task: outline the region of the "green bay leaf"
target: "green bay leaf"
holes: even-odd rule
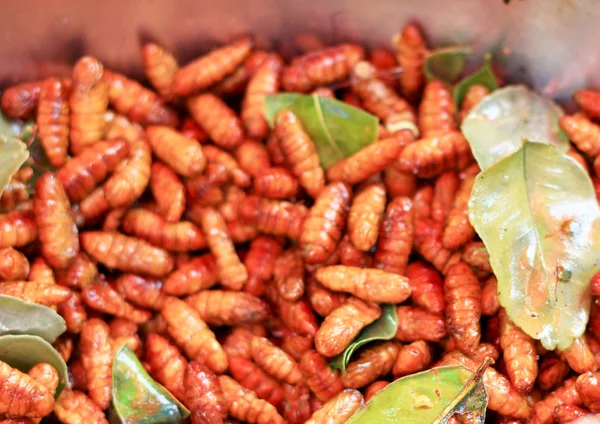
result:
[[[369,402],[362,407],[348,420],[346,424],[366,424],[370,423],[387,424],[411,424],[415,423],[432,424],[445,424],[453,414],[468,415],[472,423],[484,424],[488,399],[482,380],[483,374],[490,362],[488,358],[474,373],[461,366],[457,365],[436,367],[422,372],[413,374],[396,380],[377,393]]]
[[[551,101],[521,85],[514,85],[499,89],[484,98],[478,105],[474,107],[464,120],[460,129],[469,142],[474,156],[482,170],[487,168],[499,160],[513,153],[519,149],[525,139],[542,143],[547,143],[555,147],[562,152],[567,152],[569,145],[568,139],[557,123],[563,113],[560,107]]]
[[[423,70],[428,82],[429,81],[437,79],[447,83],[454,83],[461,75],[465,65],[467,56],[473,53],[471,46],[459,46],[442,47],[433,51],[425,58]]]
[[[60,378],[55,397],[57,398],[68,382],[68,372],[67,365],[57,351],[46,341],[40,337],[31,335],[5,335],[0,337],[0,360],[15,368],[26,373],[34,366],[39,363],[47,363],[53,366],[58,372]]]
[[[29,303],[14,297],[4,295],[0,295],[0,336],[7,334],[26,334],[39,336],[52,344],[60,335],[66,331],[66,325],[64,319],[51,308],[41,305],[33,303]]]
[[[117,354],[113,364],[112,377],[112,406],[123,424],[159,424],[179,423],[185,420],[189,415],[189,411],[166,389],[151,378],[135,355],[128,347],[124,346]]]
[[[546,349],[566,348],[584,332],[589,315],[590,303],[589,283],[592,276],[600,270],[598,251],[600,244],[600,210],[590,178],[576,162],[548,144],[526,142],[520,149],[478,175],[469,202],[469,219],[485,244],[490,256],[490,262],[498,281],[499,300],[513,322],[529,335],[540,340]]]
[[[398,319],[395,305],[389,304],[385,304],[382,308],[382,315],[375,321],[363,329],[359,334],[346,349],[346,350],[336,357],[331,360],[330,367],[334,369],[338,369],[344,371],[352,356],[359,348],[370,342],[382,340],[391,340],[396,335],[398,327]]]
[[[498,83],[491,67],[492,56],[488,53],[484,59],[484,63],[481,69],[465,78],[456,84],[453,90],[453,95],[458,111],[469,88],[474,85],[481,85],[489,89],[490,93],[494,91],[498,88]]]
[[[282,110],[291,110],[300,120],[306,132],[314,143],[318,153],[322,167],[326,169],[340,160],[350,156],[377,139],[378,135],[378,118],[362,110],[349,105],[341,101],[316,95],[305,95],[293,93],[286,93],[265,96],[265,116],[271,128],[273,128],[277,113]]]
[[[29,155],[27,145],[17,138],[7,138],[0,136],[0,195],[9,183],[12,177],[18,170],[24,162],[28,159]]]

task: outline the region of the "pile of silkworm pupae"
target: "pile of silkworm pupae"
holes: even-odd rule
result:
[[[488,92],[484,86],[473,85],[457,108],[448,87],[438,80],[426,82],[422,70],[428,47],[417,25],[409,24],[393,38],[391,50],[348,44],[325,46],[316,37],[300,37],[285,51],[295,56],[285,64],[282,54],[259,49],[247,35],[180,67],[171,52],[151,42],[141,49],[149,87],[105,68],[95,57],[82,57],[73,67],[71,77],[54,77],[7,87],[0,100],[3,113],[12,119],[33,119],[50,170],[36,178],[32,196],[28,190],[42,162],[23,167],[12,178],[0,201],[0,293],[54,308],[66,320],[67,332],[54,343],[71,372],[69,386],[54,400],[59,376],[54,368],[42,362],[25,374],[0,361],[0,419],[2,423],[38,423],[43,416],[65,424],[108,423],[105,414],[111,403],[112,365],[116,353],[126,343],[151,374],[191,411],[191,423],[344,423],[362,404],[395,379],[439,365],[460,364],[474,370],[488,356],[495,360],[482,379],[489,396],[488,415],[493,422],[565,423],[600,409],[600,306],[594,303],[588,331],[564,352],[549,352],[513,324],[498,303],[497,286],[485,249],[468,220],[467,204],[478,168],[459,128],[462,119]],[[324,170],[315,147],[297,116],[289,110],[280,111],[271,130],[264,115],[265,96],[281,92],[313,93],[338,98],[380,118],[379,140]],[[582,111],[559,121],[573,143],[570,153],[591,175],[596,187],[600,187],[600,125],[600,93],[583,89],[574,96]],[[329,368],[330,359],[342,353],[362,329],[381,317],[383,303],[397,305],[398,331],[393,340],[369,343],[355,354],[344,373]],[[600,295],[600,280],[592,280],[592,293]]]

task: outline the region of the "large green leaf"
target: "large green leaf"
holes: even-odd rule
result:
[[[322,167],[326,169],[343,158],[350,156],[377,139],[378,135],[378,118],[360,109],[356,108],[338,100],[314,95],[304,95],[293,93],[286,93],[265,96],[265,116],[272,129],[274,125],[276,114],[282,110],[291,110],[301,121],[305,130],[315,144]]]
[[[425,59],[423,69],[425,75],[428,81],[437,79],[447,83],[453,83],[460,77],[464,68],[467,56],[473,52],[471,46],[451,46],[433,50]]]
[[[118,352],[114,361],[112,373],[113,386],[112,391],[112,404],[116,413],[123,424],[159,424],[180,423],[189,416],[189,411],[166,389],[151,378],[135,355],[128,347],[124,346]]]
[[[519,149],[525,139],[542,143],[547,143],[552,145],[562,152],[566,152],[569,146],[568,139],[559,126],[558,121],[563,112],[558,105],[521,85],[504,87],[487,96],[467,115],[462,124],[461,129],[469,142],[473,153],[481,169],[484,170],[499,160],[513,153]]]
[[[481,173],[476,180],[469,203],[469,218],[490,254],[490,263],[498,280],[499,299],[512,321],[532,337],[540,340],[546,349],[566,348],[585,331],[590,305],[589,283],[592,276],[600,270],[598,251],[600,244],[600,210],[589,176],[576,162],[547,144],[526,142],[519,150]]]
[[[398,326],[398,319],[395,305],[389,304],[385,304],[382,308],[382,315],[378,319],[362,330],[359,334],[346,349],[345,351],[333,359],[330,364],[331,368],[344,371],[352,356],[359,348],[368,343],[380,340],[391,340],[396,335]]]
[[[45,306],[33,303],[29,303],[17,298],[0,294],[0,336],[7,334],[24,334],[35,335],[41,337],[51,344],[56,340],[56,338],[66,331],[66,325],[64,319],[52,309]]]
[[[67,366],[62,358],[56,350],[46,341],[40,337],[31,335],[5,335],[0,337],[0,360],[15,368],[23,372],[27,372],[34,366],[39,363],[47,363],[53,366],[57,370],[60,377],[59,383],[55,397],[57,398],[68,382],[68,371]]]
[[[373,423],[388,424],[445,424],[453,414],[468,415],[472,423],[484,424],[488,398],[482,380],[483,374],[489,363],[489,358],[473,373],[459,365],[437,367],[401,378],[391,383],[375,395],[367,404],[362,407],[348,420],[346,424],[368,424]]]
[[[489,89],[490,93],[494,91],[499,87],[495,76],[491,68],[492,55],[488,53],[484,59],[484,63],[481,69],[474,73],[466,77],[458,83],[456,85],[453,90],[453,96],[458,109],[459,109],[469,88],[474,85],[481,85]]]

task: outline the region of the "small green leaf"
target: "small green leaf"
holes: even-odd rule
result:
[[[377,139],[378,135],[378,118],[366,112],[340,101],[316,95],[304,95],[293,93],[286,93],[265,96],[265,115],[269,125],[273,128],[276,114],[282,110],[291,110],[301,121],[305,130],[315,144],[322,167],[326,169],[343,158],[350,156]]]
[[[29,303],[14,297],[4,295],[0,295],[0,336],[7,334],[26,334],[39,336],[48,342],[53,343],[60,335],[66,331],[66,325],[64,319],[51,308],[41,305],[33,303]]]
[[[393,382],[380,391],[366,404],[362,407],[348,420],[347,424],[387,423],[402,424],[422,423],[427,424],[445,424],[450,417],[455,414],[468,414],[473,423],[484,423],[488,399],[482,380],[484,372],[491,360],[486,359],[480,367],[473,373],[459,365],[437,367],[429,370],[404,377]]]
[[[546,350],[565,349],[584,332],[589,315],[590,303],[589,283],[592,276],[599,271],[598,250],[600,243],[600,210],[589,175],[573,160],[547,144],[526,142],[519,150],[480,173],[476,180],[469,203],[469,219],[485,244],[490,256],[490,262],[498,281],[499,301],[513,322],[529,335],[541,341]]]
[[[114,361],[112,375],[113,384],[112,393],[112,405],[123,424],[159,424],[180,423],[189,416],[189,411],[166,389],[151,378],[135,355],[128,347],[124,346],[118,352]]]
[[[26,144],[16,138],[5,138],[0,135],[0,195],[9,183],[12,177],[29,157],[28,149]]]
[[[398,319],[395,305],[389,304],[385,304],[382,308],[382,313],[381,317],[363,329],[359,335],[355,338],[345,351],[333,359],[330,364],[331,368],[345,371],[346,367],[355,351],[364,345],[371,342],[381,340],[390,340],[396,335],[398,326]]]
[[[485,55],[483,67],[480,70],[464,78],[464,79],[457,83],[453,90],[453,96],[458,109],[460,107],[469,88],[474,85],[481,85],[489,89],[490,93],[494,91],[498,88],[498,83],[491,67],[492,57],[489,53]]]
[[[519,149],[525,139],[542,143],[547,143],[555,147],[562,152],[567,152],[569,145],[568,139],[559,126],[558,121],[563,112],[558,105],[521,85],[514,85],[502,88],[487,96],[470,112],[464,120],[461,129],[469,142],[473,153],[481,169],[484,170],[499,160],[510,155]]]
[[[34,366],[39,363],[47,363],[53,366],[58,372],[60,378],[55,397],[57,399],[61,392],[68,382],[68,372],[67,365],[57,351],[46,341],[40,337],[31,335],[5,335],[0,337],[0,360],[15,368],[23,372],[27,372]]]
[[[453,83],[460,77],[464,68],[466,60],[466,56],[472,54],[473,50],[470,46],[450,46],[432,51],[425,59],[423,68],[427,81],[437,79],[447,83]]]

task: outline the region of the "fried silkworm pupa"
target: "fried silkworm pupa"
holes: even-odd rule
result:
[[[562,355],[569,365],[575,372],[580,373],[598,370],[598,364],[585,336],[577,337],[570,346],[562,351]]]
[[[42,83],[42,81],[34,81],[25,83],[17,84],[9,87],[4,90],[0,99],[0,103],[3,113],[10,118],[25,119],[30,118],[33,116],[39,100]]]
[[[180,175],[186,177],[192,177],[198,175],[203,172],[207,164],[207,160],[203,153],[201,145],[197,141],[187,137],[172,128],[165,126],[150,126],[146,128],[146,133],[150,145],[154,154],[165,163],[174,171]]]
[[[71,290],[55,284],[40,283],[36,282],[15,281],[0,283],[0,294],[6,295],[19,298],[28,302],[41,304],[47,306],[52,306],[57,305],[69,299],[72,293]]]
[[[54,405],[53,393],[43,384],[37,381],[30,376],[19,371],[0,361],[0,398],[0,413],[9,415],[10,416],[40,418],[45,416],[51,413]]]
[[[350,240],[348,234],[346,234],[339,243],[337,251],[337,255],[339,255],[339,262],[343,265],[365,268],[371,267],[373,258],[369,254],[368,252],[364,252],[355,247]]]
[[[310,389],[320,401],[326,402],[343,390],[343,386],[339,376],[339,372],[331,369],[323,356],[316,351],[311,349],[303,354],[300,362],[300,366],[304,374],[305,378],[307,378],[306,383]]]
[[[185,66],[178,69],[173,78],[173,82],[171,88],[174,93],[181,96],[187,96],[201,91],[221,81],[228,75],[234,72],[237,67],[247,58],[250,53],[253,44],[252,37],[246,36],[230,44],[209,53],[191,62]]]
[[[399,75],[399,80],[402,92],[409,100],[414,101],[419,94],[425,82],[425,78],[423,68],[425,57],[428,53],[428,49],[418,26],[413,23],[409,23],[401,32],[395,35],[392,40],[392,44],[395,50],[398,63],[403,70]]]
[[[537,377],[538,373],[537,353],[534,341],[531,337],[526,334],[512,322],[503,308],[499,310],[500,330],[500,342],[503,352],[503,357],[506,364],[507,373],[513,385],[519,392],[526,393],[531,391]]]
[[[57,305],[57,311],[63,318],[65,320],[67,331],[73,334],[79,334],[88,318],[86,308],[81,296],[78,292],[73,292],[71,296],[63,302]]]
[[[200,363],[206,364],[213,372],[220,374],[226,371],[228,367],[227,355],[217,340],[214,334],[194,309],[183,301],[176,298],[169,297],[165,302],[160,314],[164,317],[168,324],[168,332],[173,339],[184,351],[188,357]]]
[[[64,389],[57,400],[54,408],[54,412],[57,418],[63,423],[68,424],[72,424],[88,422],[98,424],[108,424],[102,409],[95,404],[95,402],[82,392],[77,390]]]
[[[280,82],[280,72],[282,65],[282,60],[276,55],[270,55],[262,63],[250,79],[247,86],[246,91],[241,108],[241,117],[248,136],[254,139],[261,140],[267,136],[269,129],[267,122],[264,115],[264,110],[265,96],[278,93]]]
[[[255,296],[262,296],[266,288],[265,284],[272,278],[276,259],[280,254],[282,250],[282,243],[278,240],[269,236],[259,236],[252,241],[244,261],[244,265],[246,266],[249,276],[247,281],[243,289],[246,292]]]
[[[232,355],[228,353],[230,372],[237,382],[238,382],[247,389],[255,392],[259,398],[264,399],[275,407],[279,407],[284,397],[283,387],[277,380],[265,372],[247,357]]]
[[[374,175],[382,171],[395,162],[406,145],[414,139],[413,135],[407,130],[402,130],[390,137],[370,144],[352,155],[336,163],[327,170],[327,179],[330,181],[341,181],[351,184],[355,184],[365,180]]]
[[[196,310],[200,316],[202,320],[210,324],[220,326],[226,325],[231,326],[260,322],[268,316],[267,306],[262,300],[247,293],[242,292],[215,290],[204,290],[187,298],[186,303]]]
[[[282,350],[274,345],[267,339],[263,337],[254,337],[251,342],[250,348],[252,357],[255,363],[271,375],[280,381],[290,384],[297,384],[303,379],[302,372],[298,363],[286,353]]]
[[[364,401],[363,397],[359,391],[352,389],[346,389],[325,403],[321,408],[314,412],[310,419],[304,424],[317,424],[324,423],[341,424],[345,422],[363,405]]]
[[[94,282],[98,275],[98,269],[96,263],[89,258],[85,253],[79,252],[70,266],[66,269],[57,271],[56,275],[56,279],[59,285],[70,288],[80,289]]]
[[[570,369],[567,363],[556,355],[552,354],[547,354],[542,357],[539,363],[539,372],[537,380],[537,383],[541,390],[547,391],[559,385],[565,378],[569,372]]]
[[[241,121],[233,110],[218,97],[209,93],[193,96],[187,100],[187,106],[192,117],[217,145],[225,149],[232,149],[238,147],[243,141],[244,133]]]
[[[116,139],[95,143],[78,156],[70,161],[64,166],[57,171],[57,175],[65,189],[71,201],[76,203],[81,201],[93,191],[95,187],[105,179],[129,153],[129,144],[123,139]]]
[[[167,166],[160,162],[153,162],[151,169],[151,173],[149,185],[155,201],[160,212],[167,222],[174,223],[180,220],[186,207],[185,187],[177,175]]]
[[[554,420],[557,424],[563,424],[576,422],[579,418],[587,416],[591,417],[588,410],[574,405],[557,405],[554,410],[553,416]]]
[[[344,351],[360,331],[360,330],[374,321],[381,315],[381,309],[376,305],[367,303],[355,297],[350,297],[344,304],[330,313],[325,319],[321,325],[315,336],[315,346],[317,351],[321,354],[327,357],[332,357],[337,355]]]
[[[68,100],[70,84],[57,78],[49,78],[42,83],[37,112],[37,117],[38,133],[43,147],[48,159],[53,166],[58,168],[65,164],[67,157],[67,150],[69,142],[69,118],[70,110]]]
[[[274,266],[273,277],[280,296],[287,301],[293,302],[299,300],[304,293],[304,272],[304,263],[297,248],[289,248],[276,259]]]
[[[395,337],[399,340],[405,342],[412,342],[420,340],[435,342],[441,341],[447,334],[444,317],[444,314],[437,314],[418,307],[408,306],[397,306],[398,324],[399,322],[397,333]]]
[[[181,252],[196,251],[207,247],[207,242],[205,237],[200,228],[188,221],[180,221],[176,223],[168,223],[162,216],[140,208],[135,208],[128,211],[123,218],[121,226],[124,233],[146,240],[156,246],[159,246],[170,251]]]
[[[26,210],[22,211],[16,210],[0,216],[0,248],[13,247],[21,247],[37,239],[38,232],[33,211]]]
[[[30,264],[25,255],[11,247],[0,249],[0,280],[8,281],[25,280],[30,272]]]
[[[217,269],[220,281],[225,286],[233,290],[241,290],[248,278],[248,273],[246,268],[240,260],[236,252],[232,241],[228,234],[226,225],[219,212],[213,209],[206,208],[201,211],[201,218],[202,229],[206,237],[209,246],[216,259]]]
[[[426,84],[421,102],[419,108],[419,117],[418,122],[420,131],[423,138],[429,138],[443,135],[457,130],[457,126],[454,117],[456,113],[454,100],[450,91],[440,80],[432,80]]]
[[[300,248],[306,263],[311,264],[323,263],[334,253],[340,240],[341,240],[345,226],[350,200],[352,195],[350,187],[346,184],[342,183],[332,183],[323,189],[321,193],[310,210],[304,222],[300,239]]]
[[[174,396],[182,401],[186,401],[184,385],[184,375],[187,364],[186,360],[180,352],[178,348],[172,344],[165,337],[151,332],[146,339],[146,359],[150,367],[150,374],[161,384],[165,386]]]
[[[473,273],[470,267],[462,262],[460,262],[451,266],[448,270],[444,283],[444,292],[446,307],[446,323],[449,333],[456,344],[457,349],[463,353],[468,354],[472,354],[480,342],[481,334],[480,322],[481,314],[481,290],[479,282]]]
[[[479,104],[482,99],[490,93],[489,89],[485,86],[478,84],[474,84],[469,87],[462,102],[459,114],[458,115],[458,122],[462,123],[463,121],[473,108]]]
[[[90,397],[102,411],[107,409],[111,401],[112,377],[112,356],[110,344],[109,328],[105,322],[101,320],[93,318],[86,322],[82,328],[80,340],[81,360],[87,376],[87,388]]]
[[[284,424],[285,420],[280,416],[275,407],[266,401],[259,398],[254,391],[246,389],[229,376],[223,375],[218,377],[222,389],[228,406],[229,415],[235,418],[251,424],[269,423],[270,424]]]
[[[245,139],[235,151],[235,158],[239,164],[239,165],[245,172],[253,177],[256,177],[267,169],[271,168],[271,161],[269,153],[265,145],[257,141],[249,139]]]
[[[143,45],[142,50],[142,54],[145,73],[152,85],[165,100],[175,100],[176,98],[172,91],[172,86],[175,75],[179,68],[176,60],[169,51],[155,43],[150,42]]]
[[[549,424],[553,422],[554,411],[557,405],[580,405],[582,402],[582,398],[585,398],[585,389],[582,387],[577,385],[574,377],[564,381],[562,385],[548,394],[541,400],[535,403],[533,407],[533,414],[530,413],[529,422],[535,424]],[[581,392],[584,395],[580,395],[578,388],[581,388]],[[584,374],[577,379],[588,375]]]
[[[90,308],[109,314],[127,319],[137,323],[143,323],[147,321],[151,318],[151,312],[137,308],[129,303],[115,290],[109,285],[103,282],[97,282],[85,286],[82,291],[82,295],[85,302]]]
[[[355,195],[348,216],[348,233],[352,244],[362,251],[368,252],[375,244],[379,235],[379,229],[386,203],[386,192],[383,184],[379,183],[374,183],[366,186]]]
[[[292,172],[298,179],[300,184],[312,198],[317,198],[322,191],[325,185],[325,176],[315,147],[313,142],[305,132],[301,123],[294,113],[288,110],[281,110],[276,117],[275,124],[281,149]]]
[[[356,64],[364,58],[365,53],[362,46],[353,44],[343,44],[337,46],[329,47],[319,50],[311,52],[303,56],[294,59],[289,66],[283,70],[282,79],[282,85],[285,91],[302,92],[307,92],[319,86],[327,85],[345,79]]]
[[[309,304],[305,300],[289,301],[285,300],[279,293],[278,289],[273,285],[268,285],[266,293],[266,297],[275,308],[279,316],[283,322],[289,329],[302,336],[313,337],[317,331],[318,326],[316,318]]]
[[[166,294],[174,296],[179,296],[196,293],[201,290],[205,290],[210,288],[217,283],[218,279],[216,262],[215,257],[211,254],[206,254],[194,258],[189,262],[181,266],[170,274],[163,284],[162,291]]]
[[[55,174],[47,173],[38,178],[35,188],[34,206],[36,221],[38,228],[42,254],[48,263],[55,269],[64,269],[70,266],[79,251],[79,241],[77,228],[70,213],[70,204],[63,186]]]
[[[384,271],[371,268],[364,268],[352,267],[341,265],[321,267],[315,272],[314,276],[321,284],[330,289],[336,291],[341,291],[349,293],[368,302],[383,303],[401,303],[410,296],[411,290],[409,281],[406,277]]]
[[[192,418],[193,424],[222,422],[228,415],[226,399],[217,376],[205,365],[194,362],[189,362],[185,370],[184,383],[186,404],[193,414],[193,417],[197,417],[198,412],[205,418],[210,418],[210,420]]]
[[[411,297],[415,304],[433,313],[442,314],[445,310],[445,304],[442,279],[440,275],[434,268],[423,262],[419,261],[414,261],[407,267],[405,275],[409,279],[412,290]]]
[[[250,347],[252,339],[257,335],[263,337],[267,335],[265,328],[261,326],[236,326],[224,337],[223,348],[229,358],[236,357],[241,357],[247,359],[251,359],[251,352]]]
[[[118,292],[123,295],[125,299],[143,308],[147,308],[155,310],[160,310],[166,298],[165,294],[161,290],[163,283],[159,280],[144,278],[140,276],[132,274],[124,274],[115,279],[115,286]]]
[[[342,384],[347,388],[359,388],[368,385],[378,378],[387,374],[392,370],[396,361],[401,348],[398,342],[392,341],[389,341],[370,346],[361,351],[359,357],[348,364],[345,371],[340,376]]]
[[[327,316],[344,303],[348,296],[346,293],[332,291],[326,288],[319,283],[312,277],[308,276],[307,279],[307,287],[308,297],[310,304],[316,313],[323,317]]]
[[[82,246],[86,253],[95,260],[111,268],[115,268],[124,272],[161,277],[169,274],[173,267],[173,259],[165,250],[153,246],[142,240],[135,238],[126,236],[116,232],[107,232],[91,231],[80,234],[80,238]]]
[[[144,87],[135,81],[117,73],[105,70],[103,74],[103,79],[109,84],[109,101],[118,112],[128,116],[131,119],[138,122],[143,125],[166,125],[172,127],[177,127],[179,120],[175,111],[166,105],[162,99],[152,91]]]
[[[243,220],[260,231],[275,236],[285,236],[293,240],[298,240],[303,232],[303,225],[309,210],[304,205],[283,201],[274,200],[253,196],[247,196],[240,206],[240,212]]]
[[[31,262],[30,271],[29,275],[28,280],[32,282],[36,282],[48,284],[55,284],[56,282],[52,268],[48,264],[43,257],[39,256]]]
[[[379,380],[370,384],[365,391],[364,400],[365,403],[369,402],[376,394],[388,385],[390,384],[390,383],[386,381]]]
[[[104,69],[100,61],[90,56],[85,56],[76,63],[73,69],[73,83],[69,103],[71,111],[70,144],[71,152],[75,155],[79,154],[92,144],[102,139],[105,126],[104,115],[108,107],[108,85],[102,78]]]
[[[563,115],[559,120],[559,124],[576,147],[582,152],[592,157],[594,157],[600,154],[600,126],[594,123],[582,113],[577,113],[573,115]]]
[[[264,170],[255,177],[254,184],[254,190],[256,195],[268,198],[281,199],[291,199],[297,196],[299,188],[299,182],[288,170],[282,167],[273,167]]]
[[[447,220],[447,224],[442,237],[442,243],[444,247],[451,250],[455,250],[470,241],[475,235],[475,231],[469,220],[468,213],[468,203],[475,180],[476,175],[469,175],[461,183],[458,189],[454,203]]]

